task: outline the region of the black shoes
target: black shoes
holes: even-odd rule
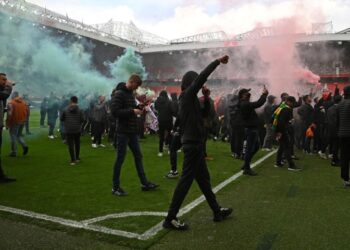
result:
[[[181,221],[177,218],[176,218],[169,221],[170,220],[165,220],[163,223],[163,228],[176,230],[183,231],[188,230],[189,228],[189,227],[186,223]]]
[[[222,221],[228,217],[228,216],[232,214],[233,210],[232,208],[220,208],[220,211],[219,212],[214,214],[213,222],[214,220],[214,222],[218,222]]]
[[[4,176],[5,177],[0,178],[0,183],[6,183],[15,182],[16,180],[16,179]]]
[[[28,150],[29,150],[28,146],[24,147],[23,148],[23,154],[24,156],[28,154]]]
[[[249,170],[245,170],[243,171],[243,175],[253,176],[257,176],[258,174],[252,170],[250,168]]]
[[[280,163],[276,163],[274,166],[277,168],[281,168],[285,165],[281,163]]]
[[[118,196],[127,196],[128,194],[128,193],[124,191],[121,187],[117,187],[119,188],[113,188],[112,190],[112,194]]]
[[[171,170],[168,174],[165,175],[166,178],[173,179],[178,177],[179,175],[180,174],[176,171]]]
[[[160,186],[157,184],[153,184],[155,183],[148,182],[146,185],[142,185],[141,187],[142,191],[149,191],[154,190]]]

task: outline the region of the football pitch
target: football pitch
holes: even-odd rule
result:
[[[17,248],[7,244],[12,236],[18,242],[17,235],[11,233],[19,224],[20,231],[30,230],[33,235],[31,241],[35,249],[118,249],[122,247],[136,248],[175,249],[192,249],[198,247],[208,249],[346,249],[350,242],[347,231],[349,215],[346,211],[350,203],[348,190],[342,188],[339,178],[339,169],[330,167],[328,162],[313,156],[300,155],[302,159],[298,163],[304,170],[299,173],[292,173],[284,169],[273,169],[274,155],[259,152],[255,158],[258,177],[241,177],[240,167],[243,162],[231,159],[228,143],[209,141],[208,153],[215,158],[208,163],[213,185],[221,205],[234,207],[234,215],[222,223],[213,223],[211,212],[201,195],[198,186],[194,183],[187,197],[180,213],[183,218],[192,224],[189,232],[170,232],[161,229],[161,222],[165,215],[177,181],[164,178],[170,167],[168,154],[161,158],[157,156],[158,140],[156,136],[149,136],[141,142],[147,178],[161,185],[157,191],[142,192],[130,151],[122,168],[121,185],[130,194],[124,198],[111,195],[111,181],[115,152],[110,144],[105,148],[92,149],[90,139],[86,136],[82,138],[81,163],[76,166],[70,166],[67,147],[59,139],[51,140],[47,138],[47,129],[39,129],[38,112],[33,112],[31,117],[32,135],[25,137],[29,146],[29,156],[21,157],[21,148],[16,158],[8,158],[9,150],[8,132],[4,131],[5,138],[2,153],[4,167],[7,174],[17,178],[17,182],[0,186],[0,224],[8,225],[8,229],[0,226],[0,249]],[[57,239],[41,245],[42,238],[35,239],[42,234]],[[182,153],[179,153],[179,169],[181,169]],[[18,248],[27,248],[24,242]]]

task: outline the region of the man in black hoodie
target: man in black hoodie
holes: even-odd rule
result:
[[[71,159],[70,165],[75,166],[80,160],[80,138],[81,134],[82,126],[84,119],[83,111],[79,108],[78,103],[78,99],[75,95],[70,98],[70,104],[61,112],[60,119],[64,126],[65,130],[65,134],[68,146]]]
[[[264,105],[268,94],[268,90],[264,86],[263,92],[261,96],[258,101],[254,102],[250,102],[251,93],[250,95],[250,89],[241,89],[239,92],[239,104],[242,121],[245,129],[245,137],[247,142],[246,146],[246,150],[244,158],[244,164],[242,168],[244,175],[248,175],[253,176],[258,175],[251,169],[250,164],[252,159],[255,154],[259,149],[260,145],[259,140],[259,133],[258,129],[260,121],[257,114],[255,110],[256,109]]]
[[[118,119],[117,132],[117,157],[114,166],[112,194],[119,196],[124,196],[128,194],[120,187],[120,174],[122,165],[125,159],[128,144],[134,156],[135,163],[139,178],[142,184],[141,189],[144,191],[155,190],[159,185],[149,182],[146,177],[142,160],[142,155],[139,143],[139,131],[137,118],[143,114],[143,108],[136,105],[136,100],[134,96],[134,92],[142,83],[140,76],[133,74],[126,83],[120,83],[117,88],[117,89],[112,97],[111,104],[111,112],[114,117]]]
[[[189,71],[183,76],[181,88],[182,90],[179,101],[179,115],[184,155],[183,169],[182,174],[174,193],[168,212],[168,214],[163,224],[164,228],[179,230],[184,230],[188,229],[188,225],[178,220],[177,215],[182,204],[191,186],[194,179],[196,180],[214,214],[214,221],[221,221],[232,213],[232,208],[221,208],[217,203],[215,195],[212,190],[210,182],[210,178],[204,155],[203,138],[204,140],[204,123],[199,100],[197,96],[209,76],[216,68],[220,63],[227,64],[229,56],[225,56],[213,62],[199,75],[193,71]],[[209,99],[205,99],[205,104],[208,113],[210,103]]]

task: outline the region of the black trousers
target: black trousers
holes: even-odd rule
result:
[[[102,140],[102,136],[104,131],[104,123],[102,122],[93,121],[92,124],[92,134],[94,138],[93,141],[94,144],[96,144],[100,145]]]
[[[66,134],[66,137],[69,151],[71,159],[71,161],[75,161],[79,159],[80,153],[80,133],[76,133],[72,134]]]
[[[282,159],[283,155],[288,162],[290,168],[295,166],[293,159],[291,158],[292,152],[292,148],[293,146],[291,142],[291,136],[287,133],[284,133],[279,141],[279,147],[278,149],[276,162],[277,164],[281,164]]]
[[[45,119],[47,112],[46,110],[41,110],[40,113],[40,126],[44,126]]]
[[[350,154],[350,137],[341,137],[339,143],[340,141],[340,145],[341,171],[341,178],[345,181],[349,181],[349,172]]]
[[[170,137],[171,139],[170,133],[172,129],[172,125],[170,121],[169,123],[159,123],[159,152],[163,152],[164,142],[166,146],[170,144]]]
[[[179,135],[173,135],[172,137],[171,135],[171,140],[169,150],[170,148],[170,158],[171,170],[175,172],[176,170],[177,172],[177,152],[182,146],[181,140],[181,136]]]
[[[206,163],[203,150],[203,146],[200,142],[199,144],[183,144],[184,157],[183,168],[181,176],[173,195],[173,196],[166,220],[169,221],[175,219],[184,200],[191,186],[194,179],[195,179],[199,186],[213,212],[216,213],[220,211],[220,208],[217,202],[216,197],[212,190],[209,172]]]
[[[332,155],[332,162],[339,163],[339,138],[335,135],[330,135],[329,138],[329,151]]]
[[[236,154],[240,157],[242,156],[243,144],[244,144],[245,132],[244,127],[238,126],[234,126],[233,128],[232,126],[231,137],[231,152]]]

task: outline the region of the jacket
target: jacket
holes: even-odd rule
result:
[[[84,117],[83,112],[79,107],[78,105],[68,105],[62,112],[60,116],[60,120],[64,123],[65,133],[70,134],[75,134],[80,133],[82,128],[82,124],[84,121]]]
[[[338,105],[337,110],[337,120],[338,136],[341,137],[350,137],[350,99],[345,99]]]
[[[157,110],[158,114],[158,122],[161,124],[172,124],[173,120],[173,108],[172,103],[169,99],[166,92],[161,92],[160,96],[159,96],[155,102],[155,109]]]
[[[8,128],[10,128],[18,124],[23,124],[27,121],[28,115],[28,107],[25,101],[20,97],[16,97],[9,102],[8,107],[7,124],[6,124]]]
[[[287,105],[285,105],[285,106],[280,112],[277,119],[278,119],[276,126],[276,130],[275,128],[276,133],[286,134],[289,132],[289,128],[291,125],[291,123],[290,123],[293,118],[293,109],[291,108]]]
[[[133,110],[137,108],[136,101],[134,96],[133,91],[127,89],[125,83],[120,83],[117,90],[112,97],[111,102],[111,112],[114,117],[118,119],[117,133],[136,134],[139,132],[137,116],[135,114]]]
[[[93,106],[91,116],[92,120],[96,122],[105,122],[107,119],[107,112],[106,103],[98,103]]]
[[[307,127],[311,125],[314,121],[314,108],[309,104],[304,103],[298,110],[297,113],[298,113],[303,124],[303,125]]]
[[[180,126],[182,134],[181,140],[183,144],[198,143],[202,143],[203,137],[205,132],[204,127],[203,116],[199,100],[197,96],[198,92],[199,92],[209,76],[217,67],[220,63],[217,59],[211,63],[197,76],[193,82],[186,83],[187,87],[181,92],[179,99],[179,114]]]
[[[4,125],[4,110],[6,105],[6,101],[9,96],[10,96],[12,91],[12,87],[7,85],[3,86],[0,86],[0,128],[1,130]]]
[[[267,94],[262,94],[258,101],[254,102],[244,101],[240,101],[239,103],[241,114],[242,122],[244,127],[247,128],[258,128],[260,123],[260,121],[257,114],[255,110],[256,109],[262,106],[266,102]]]
[[[276,108],[273,104],[269,103],[267,103],[264,107],[263,116],[265,124],[272,124],[272,118],[274,111]]]

